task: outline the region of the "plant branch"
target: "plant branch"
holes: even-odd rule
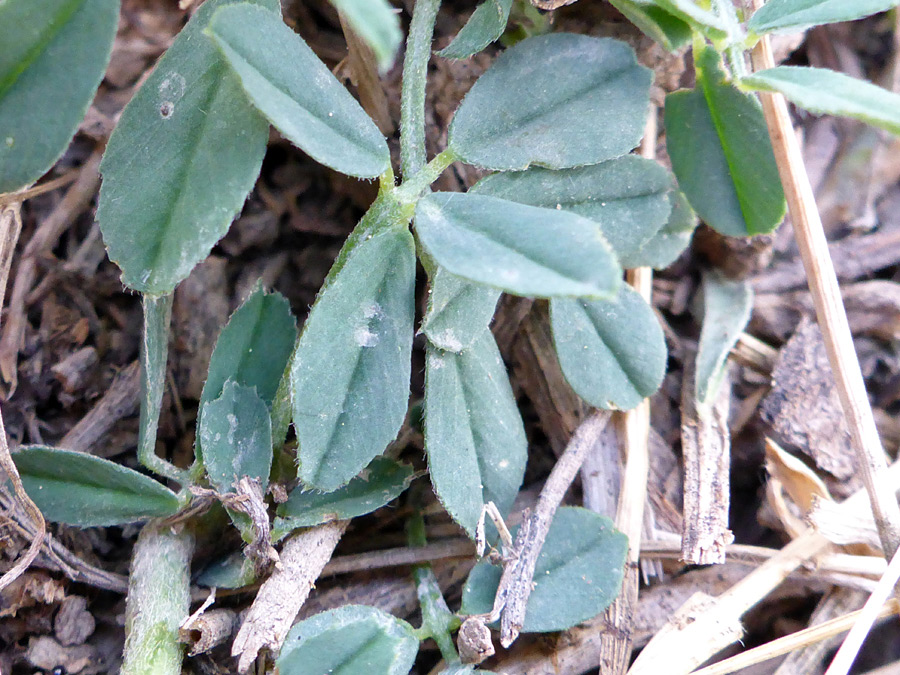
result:
[[[126,606],[126,639],[122,675],[181,675],[184,646],[179,640],[178,627],[188,615],[190,602],[190,563],[194,545],[194,536],[186,527],[176,534],[170,527],[151,523],[144,527],[135,545]]]
[[[401,133],[400,142],[402,175],[404,179],[414,175],[424,166],[426,159],[425,136],[425,99],[428,65],[430,59],[435,21],[441,0],[416,0],[411,21],[404,59],[401,95]]]
[[[188,472],[178,468],[156,455],[156,440],[162,400],[165,387],[168,343],[173,297],[172,293],[159,297],[143,296],[144,322],[140,356],[142,397],[140,414],[138,450],[138,458],[142,465],[160,475],[182,484],[186,484]]]
[[[866,391],[834,268],[814,196],[784,98],[781,94],[759,93],[799,248],[840,398],[850,429],[854,447],[886,557],[892,558],[900,546],[900,507],[886,479],[886,460]],[[775,67],[768,38],[762,37],[752,52],[753,68],[759,70]],[[761,6],[761,0],[753,0],[756,7]]]

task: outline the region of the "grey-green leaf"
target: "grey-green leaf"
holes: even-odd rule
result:
[[[455,354],[428,346],[426,359],[425,444],[431,478],[438,498],[453,518],[473,537],[484,505],[492,500],[504,515],[509,511],[523,479],[527,454],[527,442],[523,425],[498,348],[489,329],[484,331],[468,350]]]
[[[688,246],[698,222],[696,215],[681,190],[673,190],[670,194],[672,209],[666,225],[637,251],[630,255],[624,255],[620,257],[620,262],[627,270],[639,267],[651,267],[655,269],[662,269],[670,266]]]
[[[450,273],[442,267],[438,266],[431,278],[427,311],[423,320],[421,329],[431,344],[443,350],[458,353],[470,347],[489,325],[493,316],[501,292],[494,288],[480,284],[473,283]]]
[[[494,174],[482,180],[472,188],[471,192],[493,196],[529,205],[572,212],[598,222],[605,238],[619,258],[633,254],[664,226],[671,210],[668,195],[671,189],[671,178],[664,168],[654,161],[633,155],[629,155],[596,165],[556,171],[534,168],[521,172],[507,172]]]
[[[330,0],[333,5],[344,15],[353,29],[371,48],[378,62],[379,70],[383,73],[389,69],[393,62],[403,37],[400,25],[399,15],[387,0]]]
[[[286,25],[278,14],[251,4],[241,3],[220,9],[211,21],[207,33],[212,36],[230,66],[239,77],[244,90],[256,107],[286,138],[323,164],[348,175],[363,177],[378,176],[390,167],[390,154],[384,137],[359,104],[338,81],[304,41]]]
[[[889,10],[897,5],[896,0],[770,0],[752,15],[747,28],[758,35],[771,32],[799,32],[818,25],[855,20],[880,12]]]
[[[900,95],[866,81],[827,69],[789,66],[781,66],[757,72],[741,79],[741,85],[756,90],[779,92],[800,107],[815,113],[854,118],[896,134],[900,134]]]
[[[623,42],[572,34],[557,33],[528,38],[503,53],[486,73],[477,80],[457,110],[449,130],[448,147],[463,161],[486,168],[500,170],[524,169],[533,164],[555,169],[598,163],[624,154],[637,145],[643,133],[649,102],[650,71],[638,64],[633,50]]]
[[[266,403],[258,395],[255,389],[228,380],[223,388],[221,396],[205,404],[198,431],[204,450],[204,464],[211,483],[221,493],[235,492],[235,483],[239,478],[248,477],[258,481],[265,492],[273,459],[271,421]]]
[[[339,258],[339,271],[325,284],[304,326],[293,360],[291,378],[295,429],[299,440],[299,476],[307,485],[325,491],[333,491],[354,477],[395,438],[407,412],[414,316],[415,255],[413,237],[407,228],[392,228],[362,239],[347,255]]]
[[[486,195],[453,193],[431,193],[417,203],[415,223],[420,242],[434,259],[452,273],[475,282],[492,286],[517,295],[539,297],[568,296],[614,297],[620,283],[621,270],[597,223],[566,211],[533,207]]]
[[[712,272],[704,275],[703,280],[704,315],[696,363],[696,396],[699,404],[711,404],[715,399],[725,371],[725,366],[728,355],[749,321],[753,303],[752,287],[747,282],[730,280],[718,273]]]
[[[287,366],[297,335],[296,323],[291,313],[288,301],[278,292],[267,293],[258,284],[240,307],[233,314],[217,339],[199,404],[200,412],[198,423],[202,423],[204,406],[221,395],[225,383],[228,379],[246,387],[254,387],[258,396],[271,408],[281,378]],[[196,450],[199,456],[202,450],[202,440],[198,437]]]
[[[767,129],[759,103],[752,97],[725,81],[717,53],[709,46],[694,54],[698,65],[698,85],[697,89],[674,92],[666,97],[665,118],[668,151],[678,183],[696,212],[706,224],[728,236],[745,236],[772,232],[780,223],[787,208]]]
[[[228,69],[215,46],[201,33],[215,9],[234,0],[209,0],[202,5],[157,64],[153,72],[126,107],[107,146],[101,168],[103,178],[98,211],[99,224],[111,259],[122,269],[122,281],[132,289],[151,294],[170,293],[209,252],[215,243],[226,233],[257,179],[268,138],[268,124],[247,100],[236,77]],[[277,12],[279,0],[255,0]]]
[[[299,486],[292,491],[287,502],[279,506],[273,531],[275,536],[302,527],[310,527],[335,520],[349,519],[370,513],[394,500],[408,487],[414,477],[412,467],[384,457],[376,457],[359,476],[355,477],[345,486],[329,493],[322,493]]]
[[[456,59],[465,59],[481,51],[491,43],[500,38],[506,28],[513,0],[484,0],[475,10],[464,26],[450,44],[437,54],[445,58]]]
[[[534,576],[534,588],[529,598],[523,629],[527,632],[544,632],[564,630],[598,615],[611,603],[620,592],[628,543],[625,535],[615,530],[612,522],[607,518],[579,507],[561,507],[557,511],[536,565]],[[477,614],[490,612],[502,570],[486,562],[482,562],[474,567],[464,587],[461,614]]]
[[[658,390],[665,373],[667,353],[663,332],[653,311],[640,294],[623,284],[617,298],[612,301],[554,298],[550,304],[551,322],[556,350],[563,373],[575,392],[593,406],[608,409],[629,410]]]
[[[27,446],[12,455],[27,492],[48,520],[81,527],[110,526],[173,515],[180,507],[175,494],[153,479],[110,461],[82,453],[39,446]]]
[[[362,673],[370,675],[408,675],[418,650],[418,640],[411,626],[407,623],[373,607],[354,605],[348,605],[321,613],[298,623],[288,633],[276,664],[281,675],[356,675]]]
[[[49,169],[64,152],[83,118],[107,67],[118,22],[119,0],[6,0],[0,4],[0,145],[0,193],[11,192],[32,183]]]
[[[633,23],[646,35],[657,42],[668,51],[675,52],[689,44],[692,37],[692,33],[690,25],[658,6],[638,0],[610,0],[611,4],[617,8],[623,15]]]

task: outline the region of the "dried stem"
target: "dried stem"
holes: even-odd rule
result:
[[[261,652],[265,650],[278,653],[293,622],[347,526],[347,521],[336,521],[300,532],[286,542],[280,555],[281,565],[261,587],[239,630],[232,647],[232,655],[239,657],[238,670],[243,673],[247,671]]]
[[[838,391],[851,433],[854,448],[869,497],[886,557],[892,558],[900,546],[900,507],[885,478],[886,462],[854,346],[838,283],[812,189],[803,162],[799,145],[794,133],[786,103],[781,94],[761,93],[760,97],[798,244]],[[764,36],[753,50],[752,59],[754,70],[775,67],[768,39]],[[762,0],[754,0],[754,6],[758,8]]]
[[[498,613],[501,623],[501,644],[506,648],[516,640],[523,624],[528,600],[532,590],[535,566],[556,510],[580,467],[588,451],[596,442],[609,420],[610,413],[603,411],[595,414],[580,425],[546,481],[533,512],[525,518],[517,535],[511,559],[504,567],[491,614],[491,621],[496,620]]]
[[[621,592],[605,613],[605,628],[601,637],[600,667],[602,672],[617,675],[624,673],[630,660],[633,642],[631,626],[638,597],[640,544],[643,532],[649,462],[650,406],[646,398],[634,409],[624,414],[622,430],[626,461],[623,473],[616,516],[616,527],[628,537],[629,547]],[[630,269],[626,275],[628,283],[651,305],[653,273],[651,268]],[[641,151],[642,156],[652,159],[656,156],[657,135],[657,110],[652,106],[647,119]]]
[[[777,657],[795,650],[838,635],[848,630],[852,624],[860,618],[863,610],[858,610],[783,637],[696,671],[691,675],[725,675]],[[886,617],[900,610],[900,603],[892,598],[888,603],[877,609],[877,618]]]
[[[878,616],[881,609],[894,589],[900,577],[900,552],[894,554],[888,567],[875,589],[861,610],[850,631],[834,658],[825,675],[847,675],[866,637]]]

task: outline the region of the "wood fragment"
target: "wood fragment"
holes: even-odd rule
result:
[[[857,459],[847,452],[851,437],[828,361],[825,345],[819,327],[810,320],[803,320],[793,336],[780,351],[772,376],[772,389],[763,401],[761,407],[761,418],[771,426],[774,439],[779,444],[802,452],[813,459],[817,466],[841,480],[847,480],[857,472]]]
[[[232,656],[238,657],[238,671],[245,674],[263,650],[275,653],[279,651],[294,620],[347,526],[348,521],[335,521],[296,534],[285,543],[280,556],[282,564],[261,587],[242,624],[234,641],[231,652]]]
[[[135,413],[138,407],[140,394],[140,364],[135,360],[116,375],[106,392],[91,409],[60,441],[59,447],[75,451],[89,453],[93,451],[97,443],[118,421]]]
[[[896,265],[900,260],[900,228],[891,228],[856,237],[847,237],[829,246],[830,253],[835,267],[835,272],[839,281],[844,283],[865,278],[882,269]],[[750,280],[755,292],[759,294],[778,293],[803,289],[806,285],[805,271],[800,259],[775,264]]]
[[[188,645],[188,656],[194,656],[207,652],[230,638],[237,622],[237,613],[227,607],[204,612],[198,616],[193,616],[183,625],[179,629],[180,639]]]
[[[730,355],[733,360],[742,365],[748,367],[765,376],[769,376],[774,368],[778,355],[778,350],[748,333],[742,333]]]
[[[852,434],[854,447],[886,555],[891,558],[900,546],[900,506],[886,479],[886,462],[854,347],[835,272],[810,183],[805,171],[802,156],[784,97],[780,94],[759,93],[790,213],[795,235],[801,255],[843,407]],[[751,52],[754,70],[772,68],[774,62],[768,38],[763,36]],[[762,6],[763,0],[753,0],[754,9]]]
[[[373,120],[381,132],[388,137],[392,136],[395,127],[391,118],[386,94],[378,73],[377,61],[371,48],[351,29],[343,13],[339,12],[340,25],[346,40],[348,49],[347,62],[351,82],[357,89],[361,105]]]
[[[684,522],[682,542],[682,555],[685,562],[692,564],[722,564],[725,560],[726,547],[734,540],[728,526],[730,495],[730,432],[728,424],[731,390],[728,365],[712,406],[701,404],[696,400],[693,363],[686,365],[682,388],[682,421],[681,428],[684,469]]]

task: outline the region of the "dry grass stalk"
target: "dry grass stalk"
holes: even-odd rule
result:
[[[795,650],[830,638],[847,631],[860,616],[863,610],[858,610],[806,629],[801,630],[702,669],[693,672],[692,675],[725,675],[791,652]],[[900,610],[900,603],[892,598],[888,603],[877,609],[877,617],[886,617]]]
[[[855,620],[851,629],[824,675],[847,675],[861,647],[884,605],[895,588],[900,577],[900,552],[894,554],[888,567],[875,589]]]
[[[739,637],[740,617],[766,596],[801,565],[827,551],[831,543],[812,529],[808,529],[746,577],[717,598],[686,603],[686,607],[679,610],[667,626],[652,639],[638,657],[629,672],[632,675],[656,675],[664,671],[667,675],[686,675]],[[841,508],[852,512],[864,506],[867,500],[867,491],[861,490],[843,502]],[[900,478],[900,462],[895,462],[884,476],[893,495],[894,486]]]
[[[644,523],[644,510],[647,498],[647,485],[649,469],[650,403],[646,398],[634,409],[625,413],[622,427],[626,461],[623,473],[615,522],[618,529],[627,535],[629,544],[622,590],[604,615],[604,629],[601,636],[599,664],[602,672],[614,675],[624,674],[630,660],[633,640],[632,622],[638,599],[640,545]],[[627,282],[652,306],[653,273],[651,268],[637,268],[627,272]],[[657,121],[657,110],[652,107],[647,119],[641,155],[651,159],[655,157],[658,138]]]
[[[761,93],[760,97],[799,248],[843,408],[851,431],[853,443],[886,555],[891,558],[900,546],[900,507],[886,480],[886,462],[855,350],[835,271],[809,179],[805,169],[800,148],[794,132],[785,100],[780,94]],[[763,36],[752,52],[753,69],[760,70],[775,67],[769,40]],[[762,0],[752,0],[756,8],[762,5]]]

